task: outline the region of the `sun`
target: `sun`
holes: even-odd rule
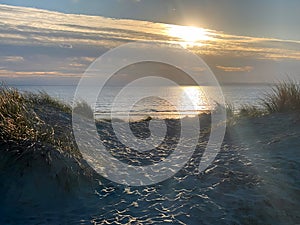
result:
[[[210,39],[208,32],[205,29],[191,26],[184,26],[174,25],[170,25],[167,29],[167,34],[172,37],[179,38],[184,42],[189,45],[195,45],[197,41],[198,42],[204,41]]]

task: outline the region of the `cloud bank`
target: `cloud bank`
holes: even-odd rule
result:
[[[92,16],[68,14],[30,8],[0,5],[0,74],[2,78],[43,76],[48,77],[66,77],[75,78],[80,76],[92,61],[106,51],[122,44],[134,41],[154,41],[168,43],[177,43],[182,44],[183,40],[178,37],[170,36],[168,30],[174,25],[144,21],[107,18],[98,16]],[[281,73],[288,73],[295,74],[299,71],[300,53],[300,41],[241,36],[228,34],[214,30],[204,29],[208,38],[196,42],[191,45],[185,45],[189,49],[205,59],[208,64],[216,74],[221,82],[243,82],[268,81]],[[267,74],[265,78],[261,80],[261,73]],[[243,77],[245,73],[251,74],[251,76]]]

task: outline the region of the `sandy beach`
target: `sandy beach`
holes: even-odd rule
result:
[[[300,118],[297,112],[274,113],[257,117],[242,117],[229,121],[224,141],[220,152],[210,167],[200,174],[197,169],[203,152],[208,140],[210,115],[200,115],[201,133],[195,152],[187,164],[173,177],[155,185],[140,187],[130,187],[114,183],[98,175],[85,161],[77,150],[72,137],[71,113],[60,106],[44,99],[43,103],[31,102],[30,106],[40,122],[40,127],[34,129],[43,129],[47,132],[52,131],[55,142],[44,139],[5,139],[5,127],[2,122],[1,154],[0,162],[1,170],[0,177],[1,181],[0,188],[1,197],[0,224],[59,224],[63,223],[82,224],[109,224],[113,223],[128,224],[219,224],[221,220],[223,224],[297,224],[300,220],[298,213],[300,205],[299,195],[300,191],[299,175],[300,167],[299,143],[300,129]],[[97,121],[97,127],[102,141],[106,143],[107,148],[113,156],[127,163],[138,165],[158,162],[169,155],[178,134],[178,120],[172,119],[166,121],[169,128],[166,138],[167,145],[145,155],[124,148],[113,135],[110,121]],[[131,123],[132,130],[141,137],[147,136],[149,119]],[[62,146],[57,142],[63,140]],[[66,135],[69,139],[62,139]]]

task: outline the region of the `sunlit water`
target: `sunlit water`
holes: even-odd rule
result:
[[[192,116],[211,109],[212,105],[207,96],[211,87],[182,86],[184,87],[130,87],[114,107],[112,107],[112,103],[120,90],[116,87],[106,87],[99,98],[96,105],[96,117],[101,118],[109,118],[112,110],[113,116],[121,119],[127,116],[129,110],[131,117],[142,118],[149,116],[159,118],[174,118],[186,116]],[[246,104],[258,105],[261,98],[271,89],[271,85],[224,85],[222,88],[226,103],[232,103],[236,109]],[[72,104],[77,86],[15,86],[22,91],[31,91],[36,92],[41,90],[46,92],[50,95],[63,101]],[[151,97],[141,100],[133,105],[129,103],[132,98],[139,95],[139,92]],[[100,90],[87,90],[86,95],[83,100],[87,101],[88,103],[92,104],[92,92]],[[169,100],[177,105],[171,105],[167,100]]]

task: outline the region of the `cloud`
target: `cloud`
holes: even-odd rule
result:
[[[79,58],[75,58],[75,59],[86,62],[90,62],[90,63],[96,59],[97,58],[91,57],[81,57]]]
[[[1,76],[8,74],[12,76],[30,76],[30,72],[34,76],[78,76],[98,57],[108,50],[123,44],[134,41],[149,41],[159,43],[174,43],[181,44],[185,41],[179,37],[170,36],[168,29],[174,25],[144,21],[107,18],[99,16],[94,16],[67,14],[30,8],[0,5],[0,21],[4,21],[0,27],[0,60]],[[205,59],[211,68],[215,69],[217,74],[223,72],[230,72],[234,74],[240,74],[237,72],[252,72],[255,66],[255,73],[261,67],[261,72],[274,70],[265,67],[276,67],[280,63],[285,64],[279,68],[284,68],[286,73],[299,70],[300,54],[300,41],[274,39],[233,35],[209,29],[202,29],[205,33],[205,38],[194,43],[184,45],[190,50]],[[201,73],[203,68],[198,68]],[[132,2],[137,0],[126,0]]]
[[[21,56],[3,56],[5,57],[0,57],[0,60],[6,62],[17,62],[24,61],[24,58]]]
[[[223,71],[228,72],[249,72],[253,70],[253,67],[249,66],[239,67],[223,66],[217,66],[215,67]]]
[[[14,71],[1,68],[0,69],[0,77],[38,77],[42,76],[43,77],[48,77],[50,76],[55,77],[59,76],[60,77],[74,77],[74,78],[83,76],[80,74],[63,72],[59,71]]]
[[[126,3],[130,2],[137,3],[141,2],[141,0],[118,0],[119,3]]]
[[[59,45],[61,48],[73,48],[73,46],[71,44],[63,43]]]
[[[143,21],[139,21],[123,19],[115,19],[98,16],[93,16],[66,14],[29,8],[0,5],[0,20],[5,22],[0,28],[0,43],[17,45],[38,46],[59,46],[67,49],[76,47],[104,47],[109,49],[130,41],[144,41],[169,42],[182,44],[184,40],[169,35],[168,31],[172,25]],[[291,59],[296,60],[300,60],[300,41],[296,41],[231,35],[213,30],[203,29],[206,35],[205,39],[186,46],[193,51],[202,55],[206,55],[246,57],[257,57],[258,59],[279,60]]]

